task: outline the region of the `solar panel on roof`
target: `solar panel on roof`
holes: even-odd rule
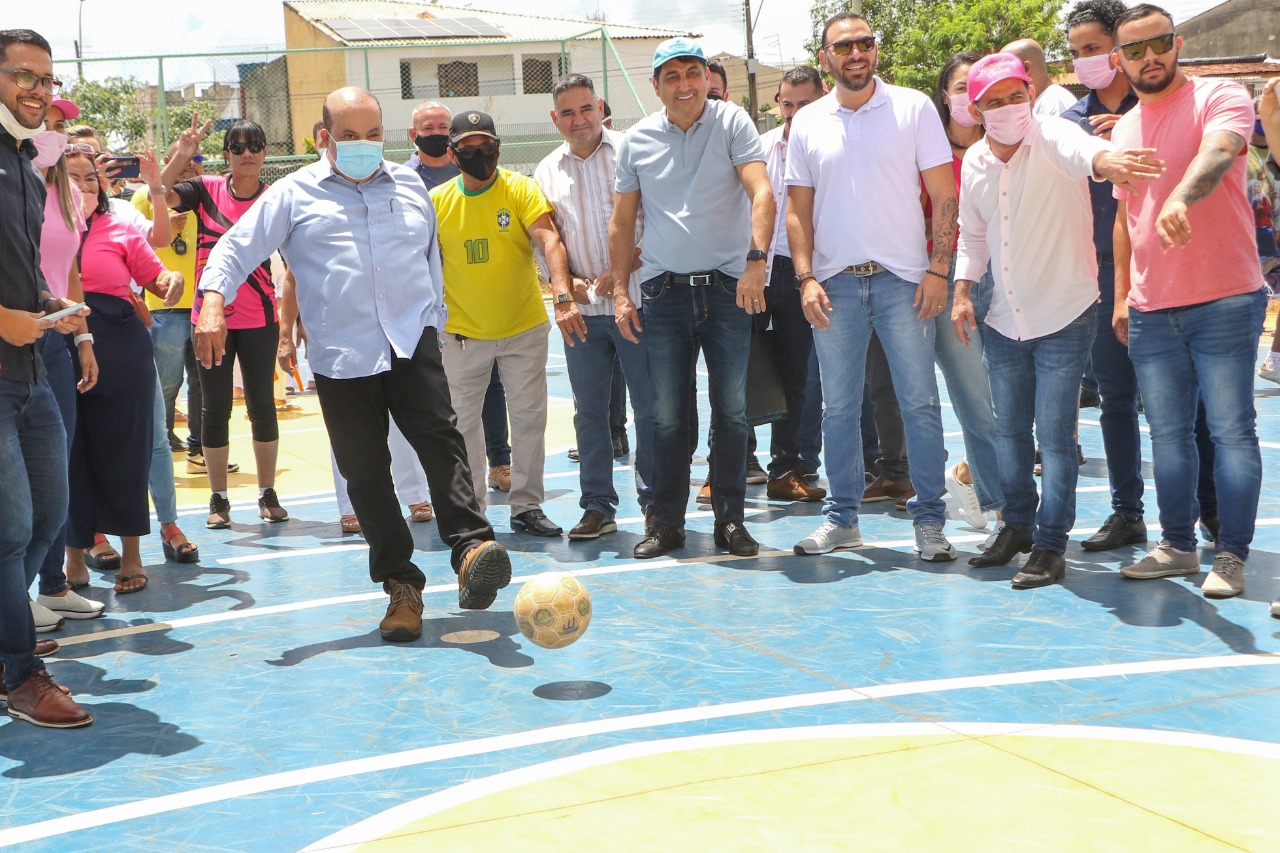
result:
[[[476,38],[505,38],[507,34],[500,29],[476,17],[458,18],[406,19],[323,19],[319,22],[326,25],[345,41],[368,41],[418,39]]]

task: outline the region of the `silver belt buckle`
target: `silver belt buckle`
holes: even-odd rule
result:
[[[713,280],[713,274],[706,274],[702,275],[691,275],[688,277],[690,286],[708,286],[712,284]]]
[[[877,270],[878,265],[874,262],[867,262],[867,263],[851,265],[851,268],[856,277],[871,277]]]

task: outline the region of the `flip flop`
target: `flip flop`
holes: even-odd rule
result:
[[[162,529],[162,548],[166,559],[181,563],[196,563],[199,559],[198,547],[189,541],[175,546],[170,542],[175,536],[186,536],[175,523],[166,534]]]
[[[343,515],[340,519],[340,525],[341,529],[344,534],[351,533],[358,534],[363,532],[357,516],[353,515]]]
[[[142,573],[126,574],[116,574],[115,587],[115,592],[119,595],[139,592],[146,588],[149,580],[148,576]],[[121,583],[135,580],[140,578],[144,582],[139,586],[127,589],[122,587]]]
[[[95,555],[87,548],[84,552],[86,565],[95,570],[107,572],[120,570],[121,558],[119,554],[114,548]],[[109,544],[104,534],[95,534],[93,548],[103,544]]]

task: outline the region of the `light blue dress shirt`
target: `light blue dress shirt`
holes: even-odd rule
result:
[[[228,305],[251,270],[278,249],[294,273],[300,317],[306,329],[309,362],[314,372],[334,380],[364,377],[391,370],[393,357],[411,358],[426,328],[443,329],[446,315],[435,211],[421,179],[411,168],[384,161],[381,170],[370,180],[357,184],[335,174],[328,159],[322,159],[280,180],[220,239],[210,256],[199,285],[202,292],[221,292]]]

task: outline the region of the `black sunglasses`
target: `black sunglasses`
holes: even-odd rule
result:
[[[867,36],[854,39],[845,39],[830,43],[824,47],[838,56],[848,56],[855,45],[863,53],[868,53],[876,48],[877,43],[875,36]]]
[[[258,143],[235,142],[226,146],[226,150],[235,155],[239,156],[244,154],[246,150],[252,153],[260,153],[265,150],[265,145]]]
[[[453,148],[455,155],[462,159],[469,159],[480,155],[493,156],[499,152],[499,144],[496,142],[486,141],[473,146],[462,146],[454,145]]]
[[[1162,55],[1173,49],[1176,33],[1171,32],[1163,35],[1119,45],[1116,49],[1127,61],[1140,61],[1146,54],[1148,49],[1152,49],[1158,55]]]

